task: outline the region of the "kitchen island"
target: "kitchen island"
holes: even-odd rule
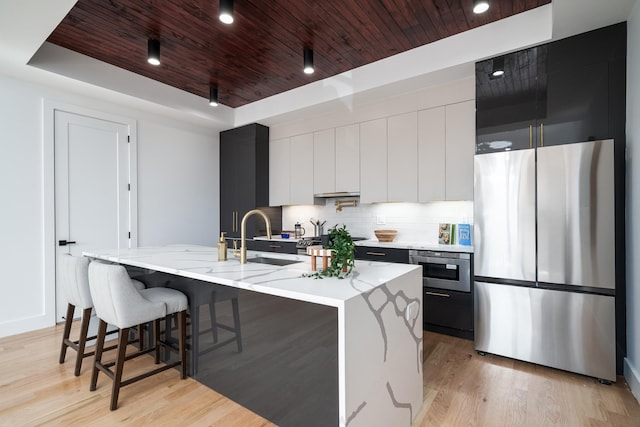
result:
[[[216,248],[188,245],[85,252],[86,256],[194,280],[203,287],[212,284],[238,289],[241,306],[248,306],[247,311],[241,313],[243,350],[240,354],[229,346],[199,358],[200,367],[194,378],[280,425],[409,426],[422,405],[422,281],[420,267],[410,265],[357,261],[353,273],[345,279],[328,278],[316,279],[302,276],[311,272],[309,257],[248,251],[249,263],[242,264],[228,251],[228,261],[219,262]],[[270,265],[271,258],[293,262],[288,265]],[[262,262],[250,261],[260,257]]]

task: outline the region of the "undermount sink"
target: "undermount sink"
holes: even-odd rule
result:
[[[253,263],[257,263],[273,265],[280,266],[284,266],[296,263],[303,262],[299,260],[290,260],[286,259],[274,258],[259,256],[260,257],[248,258],[246,262]]]

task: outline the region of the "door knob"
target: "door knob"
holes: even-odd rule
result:
[[[75,241],[59,240],[59,246],[64,246],[73,244],[77,244],[76,243]]]

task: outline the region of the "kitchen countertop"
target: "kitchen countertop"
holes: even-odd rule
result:
[[[85,256],[251,291],[302,301],[315,303],[336,308],[334,325],[337,329],[337,353],[326,355],[337,359],[337,425],[364,426],[381,425],[380,420],[386,425],[410,427],[423,404],[422,339],[422,268],[416,265],[363,261],[356,261],[354,271],[344,279],[331,278],[317,279],[301,276],[311,272],[309,256],[288,255],[269,252],[247,251],[248,259],[260,256],[299,261],[285,266],[254,263],[240,264],[229,249],[227,261],[217,261],[217,248],[191,245],[170,245],[165,246],[83,252]],[[251,373],[249,378],[238,372],[240,382],[251,384],[257,373]],[[308,385],[304,382],[291,385],[291,390],[304,390]],[[296,363],[296,368],[305,371],[307,361],[305,357]],[[249,388],[241,393],[256,393]],[[292,324],[288,328],[295,329],[298,325]],[[281,412],[292,408],[280,407]]]
[[[412,241],[379,242],[375,237],[374,239],[358,240],[353,243],[357,246],[367,246],[385,248],[410,249],[421,250],[427,250],[447,252],[451,252],[474,253],[474,246],[432,244],[422,242]],[[296,243],[298,239],[291,237],[288,239],[284,239],[278,235],[275,235],[270,239],[265,236],[259,236],[252,238],[255,240],[286,242],[291,242]]]
[[[345,279],[331,278],[316,279],[301,276],[306,273],[312,273],[310,256],[256,251],[247,251],[247,258],[263,257],[300,261],[293,264],[282,266],[249,262],[243,265],[233,255],[232,250],[228,250],[227,261],[218,261],[217,248],[192,245],[170,245],[167,246],[84,252],[86,256],[187,277],[267,294],[330,306],[339,307],[346,301],[371,291],[382,285],[419,267],[413,265],[356,261],[355,273]]]
[[[362,240],[354,242],[356,246],[366,246],[386,248],[409,249],[438,251],[445,252],[455,252],[474,253],[474,246],[452,245],[431,244],[420,242],[401,241],[387,242],[380,242],[376,239],[370,239],[368,240]]]

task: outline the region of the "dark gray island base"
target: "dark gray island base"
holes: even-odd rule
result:
[[[195,379],[279,426],[338,426],[338,403],[337,312],[336,308],[241,290],[238,295],[242,340],[242,352],[238,352],[235,341],[208,352],[213,342],[212,335],[209,331],[209,310],[201,310],[201,330],[206,330],[200,336],[200,352]],[[232,310],[229,302],[216,303],[216,315],[218,322],[233,326]],[[234,337],[232,333],[220,329],[218,340],[222,341]]]
[[[264,257],[290,261],[285,265],[249,262],[242,264],[228,252],[228,261],[218,261],[217,249],[196,245],[170,245],[164,246],[84,252],[85,256],[122,264],[142,270],[142,275],[171,275],[173,280],[148,285],[169,286],[184,291],[189,299],[192,330],[199,331],[191,336],[192,357],[190,367],[195,379],[262,416],[280,425],[306,425],[363,427],[410,426],[423,403],[422,364],[422,281],[420,267],[412,265],[357,261],[353,272],[347,279],[327,278],[321,280],[305,277],[311,270],[310,257],[248,251],[248,259]],[[241,327],[241,340],[237,341],[230,331],[219,331],[217,346],[210,327],[210,306],[215,307],[217,322],[232,326],[236,317]]]

